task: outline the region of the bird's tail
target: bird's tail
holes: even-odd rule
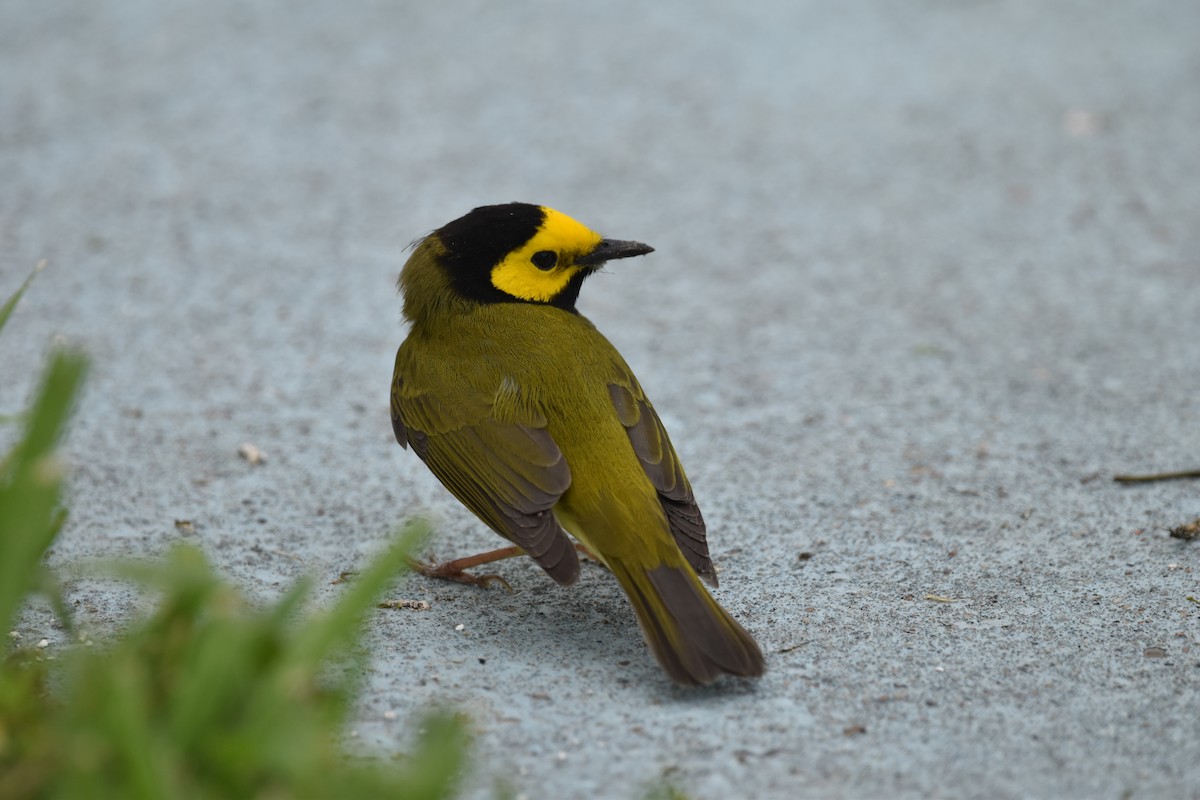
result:
[[[650,568],[610,560],[609,565],[631,601],[646,640],[660,665],[674,681],[682,685],[708,685],[723,674],[747,677],[761,676],[765,668],[764,658],[756,642],[709,594],[690,567],[661,566]]]

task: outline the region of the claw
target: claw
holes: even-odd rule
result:
[[[509,593],[515,593],[506,578],[496,574],[476,575],[466,572],[467,569],[505,559],[525,555],[519,547],[511,546],[492,551],[439,563],[434,559],[428,562],[424,562],[411,558],[406,559],[412,570],[426,577],[488,588],[493,582],[501,584]],[[581,544],[576,544],[577,550],[584,556],[602,565],[602,561]]]
[[[466,572],[461,559],[438,563],[424,562],[411,558],[407,558],[408,564],[412,570],[426,577],[488,588],[493,582],[501,584],[510,594],[514,592],[508,581],[503,577],[497,574],[476,575]]]

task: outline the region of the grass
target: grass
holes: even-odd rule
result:
[[[406,759],[349,759],[337,743],[354,705],[363,654],[355,644],[366,616],[390,581],[405,568],[405,557],[424,530],[415,524],[354,580],[333,608],[316,616],[301,613],[310,583],[300,582],[272,607],[260,608],[218,576],[197,548],[177,546],[161,564],[117,567],[118,576],[158,595],[157,608],[108,642],[72,644],[53,661],[35,647],[10,649],[0,659],[0,798],[306,798],[351,797],[442,798],[454,796],[467,753],[465,724],[450,713],[435,711],[418,721],[416,745]],[[48,598],[69,632],[72,624],[44,555],[67,519],[61,498],[66,471],[57,453],[89,362],[82,354],[65,351],[52,354],[18,441],[0,462],[0,631],[10,631],[22,609],[36,593]],[[0,329],[29,284],[28,280],[0,309]]]

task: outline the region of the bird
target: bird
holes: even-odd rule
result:
[[[397,281],[409,330],[397,353],[391,389],[391,419],[398,444],[413,451],[452,495],[513,547],[431,569],[429,575],[478,581],[462,570],[496,557],[527,554],[559,585],[575,584],[580,574],[579,546],[610,570],[627,596],[650,650],[665,673],[680,686],[710,685],[723,675],[758,677],[766,668],[758,643],[705,589],[718,584],[703,520],[688,479],[656,411],[621,354],[576,307],[582,283],[609,261],[646,255],[655,249],[640,242],[606,238],[566,214],[538,204],[515,202],[477,207],[416,241]]]

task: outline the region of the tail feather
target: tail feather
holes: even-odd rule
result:
[[[675,682],[684,685],[708,685],[724,674],[754,678],[764,673],[765,663],[757,643],[707,592],[693,571],[687,567],[660,566],[650,569],[611,561],[610,566],[630,599],[648,644],[660,665]]]

